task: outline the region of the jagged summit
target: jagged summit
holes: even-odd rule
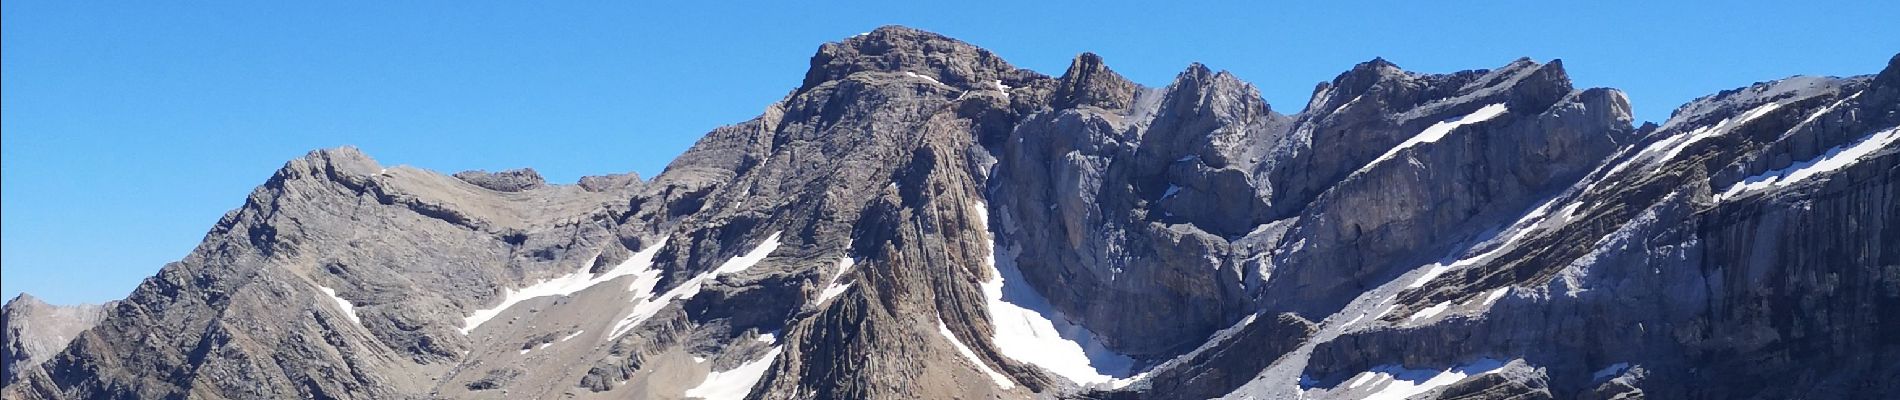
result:
[[[1140,87],[1107,67],[1101,57],[1093,53],[1085,52],[1075,57],[1066,71],[1059,79],[1052,104],[1052,108],[1063,109],[1084,106],[1097,107],[1108,110],[1124,110],[1132,106],[1137,93]]]
[[[890,25],[838,42],[823,44],[811,59],[810,66],[800,90],[808,89],[822,82],[840,79],[854,73],[868,71],[914,74],[959,88],[986,87],[997,81],[1009,86],[1021,86],[1026,80],[1042,78],[1041,74],[1016,68],[989,51],[961,41],[933,33],[901,26]]]
[[[583,178],[578,185],[547,184],[531,170],[445,174],[409,167],[384,167],[352,147],[320,150],[289,162],[214,228],[192,253],[166,267],[59,346],[26,347],[12,328],[73,320],[8,312],[6,398],[521,398],[882,399],[886,398],[1331,399],[1892,398],[1900,391],[1900,344],[1890,340],[1900,302],[1892,290],[1900,157],[1900,75],[1774,81],[1698,100],[1663,125],[1636,129],[1621,91],[1573,88],[1561,61],[1516,60],[1500,67],[1439,74],[1408,72],[1381,58],[1358,64],[1320,87],[1300,114],[1281,115],[1240,78],[1193,63],[1161,89],[1134,85],[1089,52],[1076,56],[1060,78],[1022,70],[975,46],[925,31],[891,26],[820,47],[801,87],[750,120],[714,129],[649,182],[631,174]]]

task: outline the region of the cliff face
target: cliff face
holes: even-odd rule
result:
[[[1237,77],[1194,64],[1164,88],[1141,87],[1118,75],[1098,56],[1083,53],[1057,78],[1017,68],[979,47],[912,28],[886,27],[819,48],[801,85],[754,120],[713,130],[649,182],[634,176],[589,177],[576,185],[546,184],[531,170],[442,174],[405,167],[384,168],[352,148],[321,150],[289,163],[214,228],[192,255],[163,269],[68,344],[17,352],[9,305],[7,398],[1354,398],[1879,397],[1900,395],[1900,252],[1895,196],[1900,193],[1900,65],[1873,77],[1784,79],[1698,99],[1658,126],[1633,127],[1626,97],[1613,89],[1574,89],[1560,61],[1517,60],[1499,68],[1443,74],[1410,73],[1382,59],[1363,63],[1319,86],[1304,111],[1284,115]]]

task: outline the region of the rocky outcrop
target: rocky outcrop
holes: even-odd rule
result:
[[[14,305],[8,305],[6,398],[1364,398],[1516,399],[1890,397],[1900,392],[1895,236],[1900,151],[1900,67],[1858,78],[1797,77],[1720,93],[1685,105],[1665,123],[1634,127],[1626,97],[1612,88],[1574,89],[1560,61],[1517,60],[1495,69],[1427,75],[1375,58],[1319,85],[1302,112],[1282,115],[1239,77],[1195,63],[1162,88],[1143,87],[1115,73],[1099,55],[1083,53],[1057,78],[1018,68],[971,44],[905,27],[885,27],[818,48],[803,83],[754,119],[712,130],[649,182],[631,174],[582,178],[577,185],[549,185],[531,170],[444,174],[379,164],[353,148],[320,150],[288,163],[208,233],[202,245],[140,286],[62,346],[14,331]]]
[[[545,186],[545,181],[534,169],[524,168],[497,172],[492,173],[480,170],[474,170],[455,173],[454,177],[479,187],[502,192],[517,192]]]

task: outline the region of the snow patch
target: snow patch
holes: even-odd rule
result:
[[[1900,126],[1868,135],[1852,143],[1834,147],[1813,159],[1796,162],[1785,168],[1769,171],[1743,179],[1730,187],[1714,198],[1718,201],[1733,198],[1741,194],[1773,187],[1790,185],[1812,177],[1840,169],[1858,162],[1861,158],[1893,145],[1900,136]]]
[[[585,268],[566,275],[542,281],[519,290],[505,289],[502,302],[495,307],[478,310],[465,318],[464,326],[458,329],[465,336],[477,327],[518,303],[530,299],[547,296],[567,296],[601,283],[625,276],[633,275],[658,274],[651,270],[652,259],[665,244],[664,239],[662,242],[644,249],[602,275],[594,276]]]
[[[560,342],[564,342],[572,339],[582,334],[585,330],[578,330],[575,332],[570,334],[563,337],[558,340]]]
[[[765,258],[780,245],[779,237],[782,231],[771,234],[764,242],[745,254],[734,257],[712,270],[689,279],[657,297],[651,295],[657,284],[660,271],[654,270],[642,274],[631,286],[629,290],[636,292],[635,298],[638,299],[631,313],[616,322],[609,335],[603,336],[603,340],[610,340],[619,337],[657,313],[676,300],[696,296],[705,283],[721,275],[747,270]],[[651,263],[651,255],[647,255],[647,264]]]
[[[1466,125],[1487,121],[1505,113],[1508,109],[1503,102],[1485,106],[1467,115],[1439,122],[1425,129],[1418,134],[1408,139],[1366,164],[1367,168],[1394,157],[1402,150],[1424,143],[1431,143],[1440,140],[1456,128]]]
[[[782,347],[773,347],[763,358],[748,362],[730,370],[712,372],[698,385],[684,392],[685,397],[709,400],[743,400],[762,378],[782,351]]]
[[[1040,367],[1079,384],[1111,384],[1118,378],[1129,377],[1134,363],[1131,358],[1108,349],[1086,328],[1071,322],[1054,310],[1040,294],[1023,283],[1024,279],[1014,262],[1018,249],[1003,250],[995,246],[995,232],[989,232],[990,253],[984,261],[991,279],[981,283],[994,329],[992,341],[1004,357]],[[986,205],[980,203],[972,205],[980,226],[989,226]]]
[[[944,85],[934,78],[924,75],[918,74],[914,72],[907,71],[903,73],[909,77],[915,78],[919,78],[927,81],[933,84],[940,85]]]
[[[331,299],[340,309],[344,311],[346,318],[361,327],[362,323],[355,311],[355,306],[350,302],[338,296],[335,290],[324,286],[318,285],[318,289]]]
[[[1170,184],[1168,188],[1163,192],[1165,193],[1160,197],[1164,199],[1174,196],[1182,189],[1178,185]]]
[[[850,283],[840,283],[841,278],[855,265],[855,259],[850,257],[843,257],[839,262],[838,271],[832,277],[826,288],[821,291],[820,296],[817,303],[823,303],[832,298],[845,292],[850,287]]]
[[[1505,296],[1510,291],[1510,287],[1504,287],[1492,291],[1485,297],[1482,303],[1483,305],[1488,306]]]
[[[1448,302],[1441,302],[1431,306],[1420,310],[1410,317],[1409,316],[1408,321],[1417,321],[1423,319],[1427,319],[1440,314],[1449,309],[1450,303]]]
[[[997,372],[989,366],[961,341],[947,327],[940,317],[937,322],[938,332],[968,361],[976,366],[983,372],[990,377],[997,386],[1006,390],[1014,388],[1015,384],[1008,377]]]

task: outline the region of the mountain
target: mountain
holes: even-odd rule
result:
[[[1413,398],[1417,399],[1878,398],[1900,395],[1900,56],[1876,76],[1789,78],[1717,93],[1682,106],[1665,123],[1634,126],[1627,97],[1615,89],[1573,87],[1561,62],[1520,59],[1495,69],[1425,75],[1375,58],[1320,84],[1303,110],[1276,110],[1240,78],[1196,64],[1159,89],[1134,84],[1093,54],[1080,54],[1060,78],[1016,68],[987,50],[925,31],[888,26],[819,48],[801,85],[752,120],[715,129],[649,181],[633,175],[588,177],[573,185],[547,183],[531,170],[453,174],[382,165],[353,148],[323,149],[288,163],[217,224],[190,255],[161,269],[56,354],[7,381],[7,399],[176,398],[601,398],[810,399],[903,398]]]

